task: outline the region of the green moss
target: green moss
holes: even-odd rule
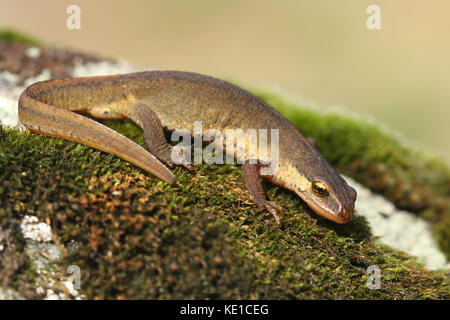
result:
[[[4,29],[0,28],[0,41],[4,41],[12,43],[24,43],[35,46],[40,46],[40,42],[36,39],[28,35],[23,34],[9,29]]]
[[[365,220],[361,217],[345,225],[337,225],[318,217],[294,194],[266,183],[267,194],[285,208],[284,226],[281,230],[270,215],[257,210],[251,202],[242,180],[240,169],[233,166],[199,166],[191,173],[179,168],[174,169],[178,184],[167,185],[117,157],[74,143],[35,134],[6,129],[0,132],[0,219],[9,223],[17,223],[24,214],[34,214],[44,221],[49,219],[59,242],[72,248],[60,263],[63,270],[73,264],[80,266],[82,292],[87,298],[182,299],[186,298],[315,299],[351,299],[436,299],[449,298],[448,275],[424,270],[410,257],[384,246],[374,244]],[[141,131],[129,121],[107,121],[103,122],[144,145]],[[379,266],[382,271],[381,290],[371,290],[366,287],[367,276],[365,269],[372,264]],[[69,245],[73,239],[77,246]]]
[[[29,258],[24,251],[25,241],[20,230],[20,221],[18,221],[18,215],[15,214],[13,208],[4,208],[2,200],[0,198],[0,232],[2,235],[0,242],[1,247],[0,258],[0,289],[9,288],[19,293],[19,296],[25,298],[34,298],[36,294],[34,289],[34,285],[37,275],[36,271]]]

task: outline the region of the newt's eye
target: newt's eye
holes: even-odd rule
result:
[[[316,181],[312,183],[312,190],[315,195],[319,197],[325,197],[329,195],[326,185],[319,181]]]

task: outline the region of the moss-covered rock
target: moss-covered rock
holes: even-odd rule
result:
[[[0,28],[0,41],[5,41],[11,43],[21,43],[28,44],[34,46],[40,46],[40,42],[36,39],[30,36],[10,29],[6,29]]]
[[[86,298],[183,299],[188,298],[315,299],[319,298],[404,299],[448,299],[450,290],[448,272],[428,272],[410,256],[375,243],[364,218],[359,216],[347,225],[337,225],[318,217],[294,194],[266,182],[267,194],[286,209],[287,213],[283,218],[284,227],[280,229],[269,214],[260,211],[253,205],[245,188],[239,168],[232,166],[199,166],[191,173],[178,168],[174,170],[178,183],[169,186],[119,158],[76,143],[6,128],[0,127],[0,230],[5,236],[0,240],[0,288],[14,289],[22,298],[41,298],[34,288],[42,281],[25,250],[26,243],[19,226],[24,215],[33,215],[50,224],[55,237],[54,241],[64,254],[59,263],[59,274],[72,264],[81,268],[81,291]],[[251,89],[283,113],[308,136],[315,138],[323,155],[340,170],[394,201],[397,206],[415,211],[432,221],[441,238],[441,245],[449,254],[449,173],[446,165],[407,147],[374,126],[340,116],[297,107],[278,95],[260,89]],[[104,121],[108,125],[144,145],[141,130],[129,121]],[[365,271],[370,264],[381,268],[381,289],[371,291],[366,284],[369,276]],[[38,44],[34,40],[9,32],[0,31],[0,39]]]
[[[62,268],[75,264],[81,268],[82,293],[88,298],[270,298],[372,298],[377,299],[448,298],[449,284],[444,274],[424,270],[410,257],[383,246],[374,244],[363,218],[359,218],[346,225],[338,226],[315,216],[299,198],[287,191],[267,184],[269,196],[282,205],[288,212],[284,218],[284,227],[279,229],[271,216],[256,209],[249,199],[239,169],[232,166],[199,166],[193,174],[179,168],[175,170],[177,185],[169,186],[114,156],[74,143],[35,134],[2,129],[0,143],[0,220],[11,224],[26,213],[36,215],[43,221],[49,221],[60,245],[73,247],[60,262]],[[104,122],[143,145],[142,133],[132,122]],[[382,285],[380,290],[368,290],[366,268],[373,263],[382,269]],[[16,270],[16,278],[26,271]]]

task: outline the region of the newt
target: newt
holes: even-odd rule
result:
[[[222,131],[228,128],[279,130],[279,160],[277,170],[272,174],[262,174],[262,168],[268,164],[262,159],[242,159],[243,179],[251,197],[259,209],[269,211],[280,225],[283,210],[278,204],[267,199],[260,178],[266,179],[274,184],[294,192],[317,214],[336,223],[347,223],[352,219],[357,193],[323,157],[313,143],[302,135],[296,127],[266,102],[242,88],[209,76],[179,71],[150,71],[123,75],[60,79],[38,82],[27,87],[19,98],[18,111],[20,120],[30,131],[74,141],[115,155],[137,166],[170,184],[175,182],[175,177],[167,167],[174,168],[171,156],[173,146],[165,139],[164,130],[186,129],[192,132],[194,121],[202,121],[204,128],[215,128]],[[82,115],[86,113],[98,119],[130,119],[142,128],[148,151],[126,137],[96,121]],[[188,163],[181,163],[189,170],[193,167]]]

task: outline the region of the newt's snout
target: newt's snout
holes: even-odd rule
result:
[[[353,216],[357,194],[355,189],[354,188],[349,186],[349,195],[350,199],[343,204],[340,211],[337,216],[336,220],[334,220],[335,222],[343,224],[344,223],[351,221]]]
[[[338,217],[335,221],[335,222],[343,224],[344,223],[346,223],[352,220],[354,209],[354,205],[350,206],[352,207],[343,207],[340,212],[339,211]]]

